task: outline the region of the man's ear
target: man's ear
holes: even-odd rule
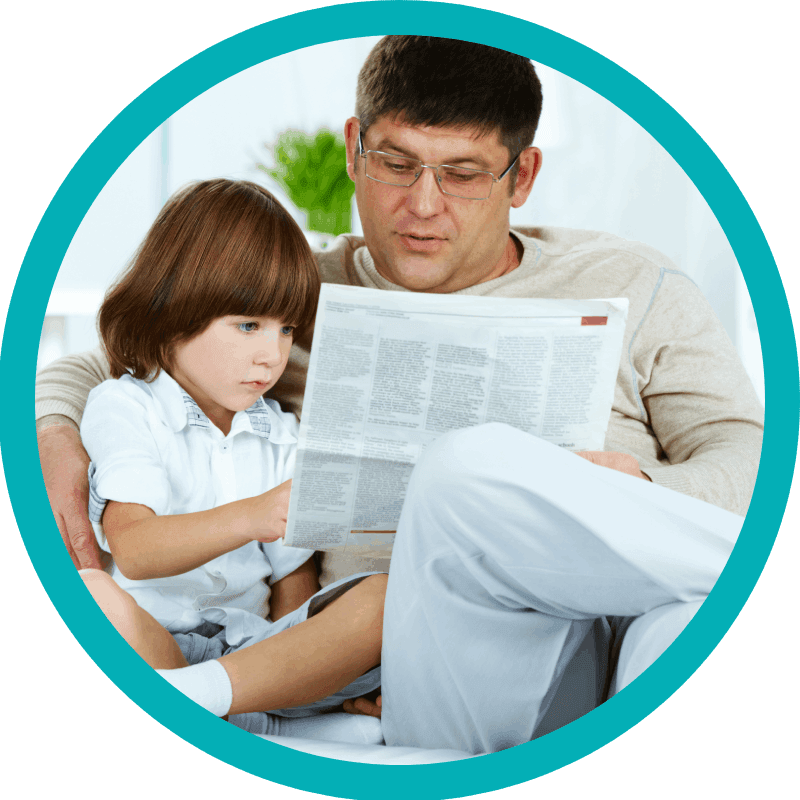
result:
[[[521,207],[526,201],[532,190],[536,178],[542,165],[543,154],[537,147],[529,147],[522,152],[519,157],[519,170],[516,181],[515,188],[512,198],[511,206],[515,208]]]
[[[344,132],[346,147],[347,171],[350,178],[355,182],[355,166],[358,155],[358,140],[360,128],[360,122],[357,117],[350,117],[345,124]]]

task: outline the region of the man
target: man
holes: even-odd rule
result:
[[[689,620],[723,568],[750,500],[760,453],[762,411],[732,345],[698,289],[662,255],[645,246],[604,234],[551,228],[510,231],[508,212],[526,202],[543,162],[532,142],[541,109],[541,88],[530,61],[503,51],[451,39],[387,36],[372,51],[359,76],[355,116],[345,126],[349,173],[354,182],[365,238],[344,237],[317,258],[323,281],[392,290],[519,297],[592,298],[628,296],[630,308],[605,452],[575,457],[504,426],[485,426],[440,438],[414,471],[393,555],[384,634],[384,727],[387,742],[485,752],[532,739],[581,712],[566,708],[563,682],[588,642],[598,650],[587,707],[628,683],[662,653]],[[63,359],[39,375],[37,411],[43,472],[57,522],[77,565],[96,566],[100,560],[87,519],[86,458],[76,430],[88,390],[109,374],[101,353]],[[298,341],[277,397],[285,407],[300,411],[310,340]],[[321,583],[378,565],[326,555]],[[362,702],[364,713],[380,713],[375,703]]]

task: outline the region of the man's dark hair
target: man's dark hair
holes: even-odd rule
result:
[[[465,41],[424,36],[386,36],[372,49],[360,72],[357,85],[356,112],[364,132],[382,115],[402,116],[411,125],[455,126],[472,127],[486,135],[497,130],[501,142],[513,157],[531,144],[538,124],[542,105],[541,85],[530,59],[500,49]]]

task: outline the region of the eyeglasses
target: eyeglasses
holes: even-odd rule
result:
[[[359,134],[360,155],[365,159],[367,177],[377,182],[396,186],[411,187],[420,176],[424,167],[435,171],[438,185],[444,194],[466,199],[477,200],[489,199],[494,183],[499,183],[513,167],[519,159],[519,153],[498,178],[488,171],[445,165],[426,165],[417,159],[373,150],[365,150],[361,131]]]

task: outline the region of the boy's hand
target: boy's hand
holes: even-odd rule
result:
[[[252,539],[265,543],[270,543],[284,537],[286,530],[291,483],[291,479],[255,498],[256,508],[254,523],[255,531]]]
[[[102,570],[111,558],[100,550],[88,516],[89,489],[87,472],[90,460],[81,442],[79,434],[70,426],[60,425],[47,428],[38,433],[38,444],[43,476],[48,497],[55,520],[63,540],[76,568],[81,569],[93,568]]]
[[[348,713],[366,715],[381,718],[382,706],[382,696],[378,695],[374,702],[368,697],[363,697],[345,700],[343,704],[343,710]]]

